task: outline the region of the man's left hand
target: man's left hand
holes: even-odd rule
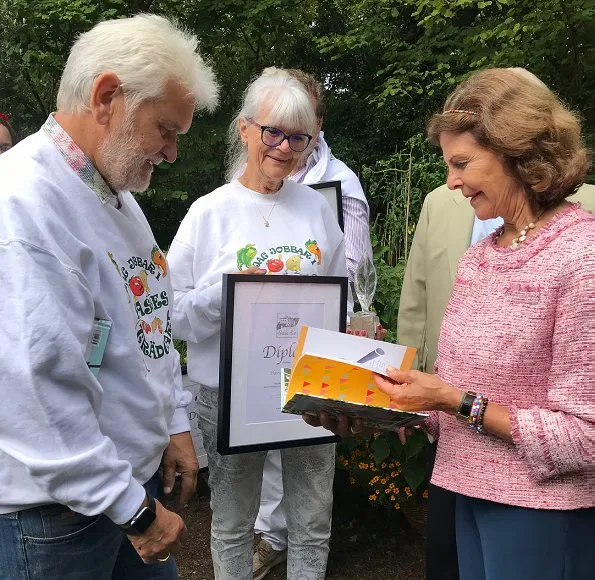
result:
[[[194,446],[190,432],[183,432],[171,436],[169,445],[165,450],[162,461],[163,471],[163,481],[164,491],[167,496],[172,492],[174,485],[176,472],[181,474],[181,487],[179,499],[179,505],[184,506],[189,502],[196,489],[199,466]]]

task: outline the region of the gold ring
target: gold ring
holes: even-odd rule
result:
[[[164,558],[157,558],[157,562],[163,563],[166,562],[170,558],[171,554],[172,553],[168,553],[168,555]]]

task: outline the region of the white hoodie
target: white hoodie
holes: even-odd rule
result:
[[[0,291],[0,342],[2,350],[0,374],[0,514],[50,503],[61,503],[85,515],[104,513],[118,524],[129,520],[145,498],[142,485],[156,472],[170,434],[190,430],[184,407],[190,395],[182,391],[178,356],[173,346],[171,330],[171,277],[143,213],[129,192],[120,192],[121,209],[115,208],[104,182],[88,160],[51,116],[43,129],[0,157]],[[84,356],[95,318],[110,319],[113,324],[98,378],[89,371]]]

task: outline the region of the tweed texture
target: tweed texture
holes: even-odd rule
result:
[[[495,241],[499,232],[470,248],[460,260],[453,293],[446,311],[440,334],[436,372],[443,380],[460,388],[486,394],[490,400],[510,408],[513,445],[489,435],[479,435],[453,417],[443,413],[434,413],[428,429],[440,438],[432,482],[441,487],[470,496],[507,504],[540,509],[571,509],[595,506],[595,216],[583,211],[578,204],[571,204],[516,249],[496,247]]]

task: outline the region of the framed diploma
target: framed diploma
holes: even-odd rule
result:
[[[310,187],[319,191],[327,200],[336,216],[337,220],[342,231],[344,231],[344,222],[342,198],[341,181],[330,181],[328,182],[322,182],[314,184],[309,184]]]
[[[306,325],[336,331],[346,331],[347,278],[320,276],[274,276],[223,274],[223,287],[217,449],[221,455],[332,442],[338,440],[335,435],[321,427],[310,427],[300,417],[281,412],[283,394],[281,384],[292,364],[302,326]]]

